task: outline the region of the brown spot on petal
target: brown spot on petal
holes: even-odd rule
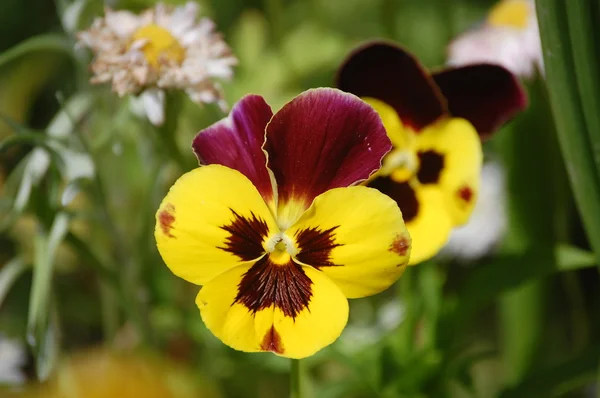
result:
[[[237,256],[244,261],[254,260],[264,254],[264,250],[262,246],[262,242],[268,235],[268,227],[266,222],[261,218],[252,213],[250,217],[245,217],[230,209],[234,215],[234,219],[230,224],[219,227],[231,234],[226,238],[225,247],[218,247]]]
[[[406,236],[402,235],[397,235],[395,239],[393,241],[388,250],[400,256],[405,256],[407,253],[410,247],[410,241]]]
[[[473,196],[473,192],[471,188],[467,186],[464,186],[459,189],[458,194],[461,199],[466,202],[470,202],[472,200]]]
[[[444,155],[430,149],[429,151],[418,152],[418,156],[420,160],[420,166],[418,171],[417,176],[419,180],[422,184],[434,184],[438,182],[440,177],[441,172],[444,166]]]
[[[277,264],[271,261],[270,257],[266,255],[257,261],[244,275],[238,286],[238,293],[233,303],[240,303],[253,313],[274,306],[280,309],[285,316],[295,318],[303,309],[307,308],[312,296],[312,281],[305,273],[301,266],[291,260],[284,264]]]
[[[176,238],[171,232],[172,226],[175,221],[175,215],[174,217],[175,207],[171,204],[166,204],[163,209],[159,214],[158,217],[161,229],[163,234],[171,238]]]
[[[264,337],[260,347],[262,350],[269,351],[279,354],[283,354],[284,350],[282,341],[280,336],[274,326],[270,326],[272,327],[267,332]]]
[[[326,230],[321,230],[317,228],[308,228],[297,231],[295,235],[298,251],[296,258],[303,263],[318,268],[324,266],[335,266],[340,264],[331,263],[331,253],[332,249],[342,245],[335,242],[335,230],[340,226],[336,226]]]

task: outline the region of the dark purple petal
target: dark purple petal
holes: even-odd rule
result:
[[[268,166],[274,173],[278,188],[279,202],[284,204],[291,200],[297,201],[308,207],[316,196],[332,188],[349,186],[366,179],[381,166],[381,159],[391,148],[391,143],[377,114],[370,106],[353,95],[332,88],[320,88],[304,92],[295,98],[274,115],[267,128],[267,139],[265,147],[268,153]]]
[[[509,120],[517,113],[526,108],[528,103],[526,93],[514,75],[506,69],[500,66],[488,64],[479,64],[443,70],[432,75],[447,100],[449,111],[453,116],[465,118],[471,122],[482,138],[487,138],[504,123]]]
[[[229,116],[199,132],[193,140],[192,147],[201,164],[220,164],[239,171],[249,179],[268,203],[273,200],[273,189],[266,165],[266,155],[262,149],[264,143],[266,127],[273,114],[271,109],[262,97],[257,95],[247,95],[235,104]]]
[[[446,113],[445,102],[429,75],[414,57],[401,48],[389,43],[381,42],[372,42],[358,48],[351,53],[339,69],[337,77],[337,85],[341,90],[352,93],[360,97],[371,97],[381,100],[394,108],[404,124],[418,131],[435,121]]]

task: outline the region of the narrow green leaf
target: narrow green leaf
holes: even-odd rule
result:
[[[8,294],[11,288],[18,279],[28,268],[28,266],[21,257],[16,257],[11,260],[4,265],[0,270],[0,308],[4,300]]]
[[[557,270],[562,271],[571,271],[595,266],[598,264],[594,253],[581,249],[571,245],[561,244],[555,248],[555,252],[557,264]]]
[[[575,75],[583,114],[592,147],[592,153],[600,153],[600,67],[597,38],[597,25],[598,21],[594,21],[598,11],[597,1],[581,0],[569,0],[569,6],[565,8],[569,32]],[[596,166],[596,175],[600,176],[600,156],[593,156]]]
[[[69,219],[66,213],[61,212],[56,215],[49,232],[40,231],[35,239],[34,271],[30,297],[27,331],[28,342],[32,348],[36,361],[36,367],[39,371],[38,377],[42,379],[48,375],[51,367],[49,360],[53,358],[51,344],[56,335],[49,318],[51,311],[51,294],[52,280],[56,250],[64,238],[68,230]]]
[[[564,0],[538,0],[536,3],[546,70],[547,86],[562,152],[578,208],[582,216],[582,220],[591,244],[597,257],[600,258],[600,190],[600,179],[598,178],[592,143],[590,139],[590,130],[582,109],[592,109],[588,103],[590,96],[597,96],[599,92],[581,95],[578,89],[581,84],[587,83],[584,76],[578,76],[578,72],[582,72],[581,61],[578,57],[576,69],[573,53],[576,49],[587,48],[587,44],[577,43],[572,49],[572,40],[581,40],[577,33],[571,38],[566,14],[579,11],[570,11],[571,2],[568,6]],[[575,26],[571,26],[575,30],[579,28]],[[598,113],[598,108],[592,110]]]
[[[15,46],[7,50],[0,54],[0,68],[12,61],[30,53],[39,51],[64,53],[66,55],[72,56],[73,52],[72,47],[65,36],[51,33],[49,34],[44,34],[29,38],[21,42]]]
[[[540,369],[529,375],[520,383],[512,388],[505,391],[501,394],[501,398],[522,398],[541,397],[564,396],[569,392],[575,390],[595,380],[596,370],[600,356],[600,346],[596,345],[588,348],[582,352],[576,357],[546,369]]]

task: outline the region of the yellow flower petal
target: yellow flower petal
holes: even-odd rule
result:
[[[275,281],[275,286],[280,286],[281,290],[266,292],[261,290],[269,287],[263,286],[258,289],[259,293],[251,292],[256,300],[238,300],[243,285],[242,281],[251,270],[248,264],[233,268],[214,279],[202,288],[196,299],[203,320],[208,329],[225,344],[235,349],[248,352],[272,352],[278,355],[293,358],[302,358],[307,357],[335,341],[341,333],[347,321],[348,315],[348,302],[337,286],[322,273],[310,267],[295,265],[301,267],[302,273],[309,282],[310,298],[308,305],[300,310],[294,317],[290,316],[278,300],[290,300],[291,292],[294,292],[293,282],[283,285],[281,280]],[[293,263],[281,265],[271,263],[269,267],[294,267]],[[262,309],[264,302],[270,305]]]
[[[295,257],[298,261],[319,269],[334,281],[347,297],[356,298],[375,294],[387,288],[397,280],[403,272],[410,256],[410,239],[403,221],[401,212],[394,200],[372,188],[356,186],[330,190],[316,198],[311,206],[298,221],[285,233],[295,239],[298,251]]]
[[[378,114],[382,121],[386,130],[388,136],[396,149],[408,149],[411,145],[411,139],[413,134],[410,130],[405,129],[396,111],[389,105],[382,101],[375,98],[367,97],[360,98],[371,105]]]
[[[439,173],[434,184],[439,186],[443,194],[446,206],[451,215],[453,224],[458,225],[465,223],[470,216],[477,198],[479,187],[483,155],[480,139],[475,129],[467,120],[458,118],[451,118],[439,122],[427,127],[418,134],[415,146],[421,160],[421,169],[425,158],[429,155],[439,155]],[[423,184],[422,168],[418,175]]]
[[[418,205],[412,218],[406,222],[406,226],[412,238],[412,247],[410,261],[409,265],[414,265],[426,260],[436,255],[448,240],[453,225],[451,217],[446,208],[444,201],[444,197],[438,187],[433,185],[421,185],[415,183],[410,185],[413,187]]]
[[[242,263],[258,258],[265,252],[262,245],[271,231],[277,231],[275,222],[266,204],[256,189],[246,177],[237,171],[220,165],[209,165],[190,171],[179,178],[163,200],[156,215],[155,235],[159,252],[166,264],[174,274],[193,283],[202,285],[223,272]]]

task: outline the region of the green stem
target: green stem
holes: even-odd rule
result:
[[[179,117],[183,104],[182,98],[180,93],[172,93],[166,92],[165,109],[165,122],[160,126],[156,128],[157,137],[159,142],[159,146],[167,152],[167,156],[178,164],[182,171],[187,171],[191,168],[186,159],[180,150],[177,144],[176,135],[179,122]]]
[[[303,367],[299,359],[291,359],[290,382],[290,398],[303,398],[302,389],[302,375],[301,377]]]

